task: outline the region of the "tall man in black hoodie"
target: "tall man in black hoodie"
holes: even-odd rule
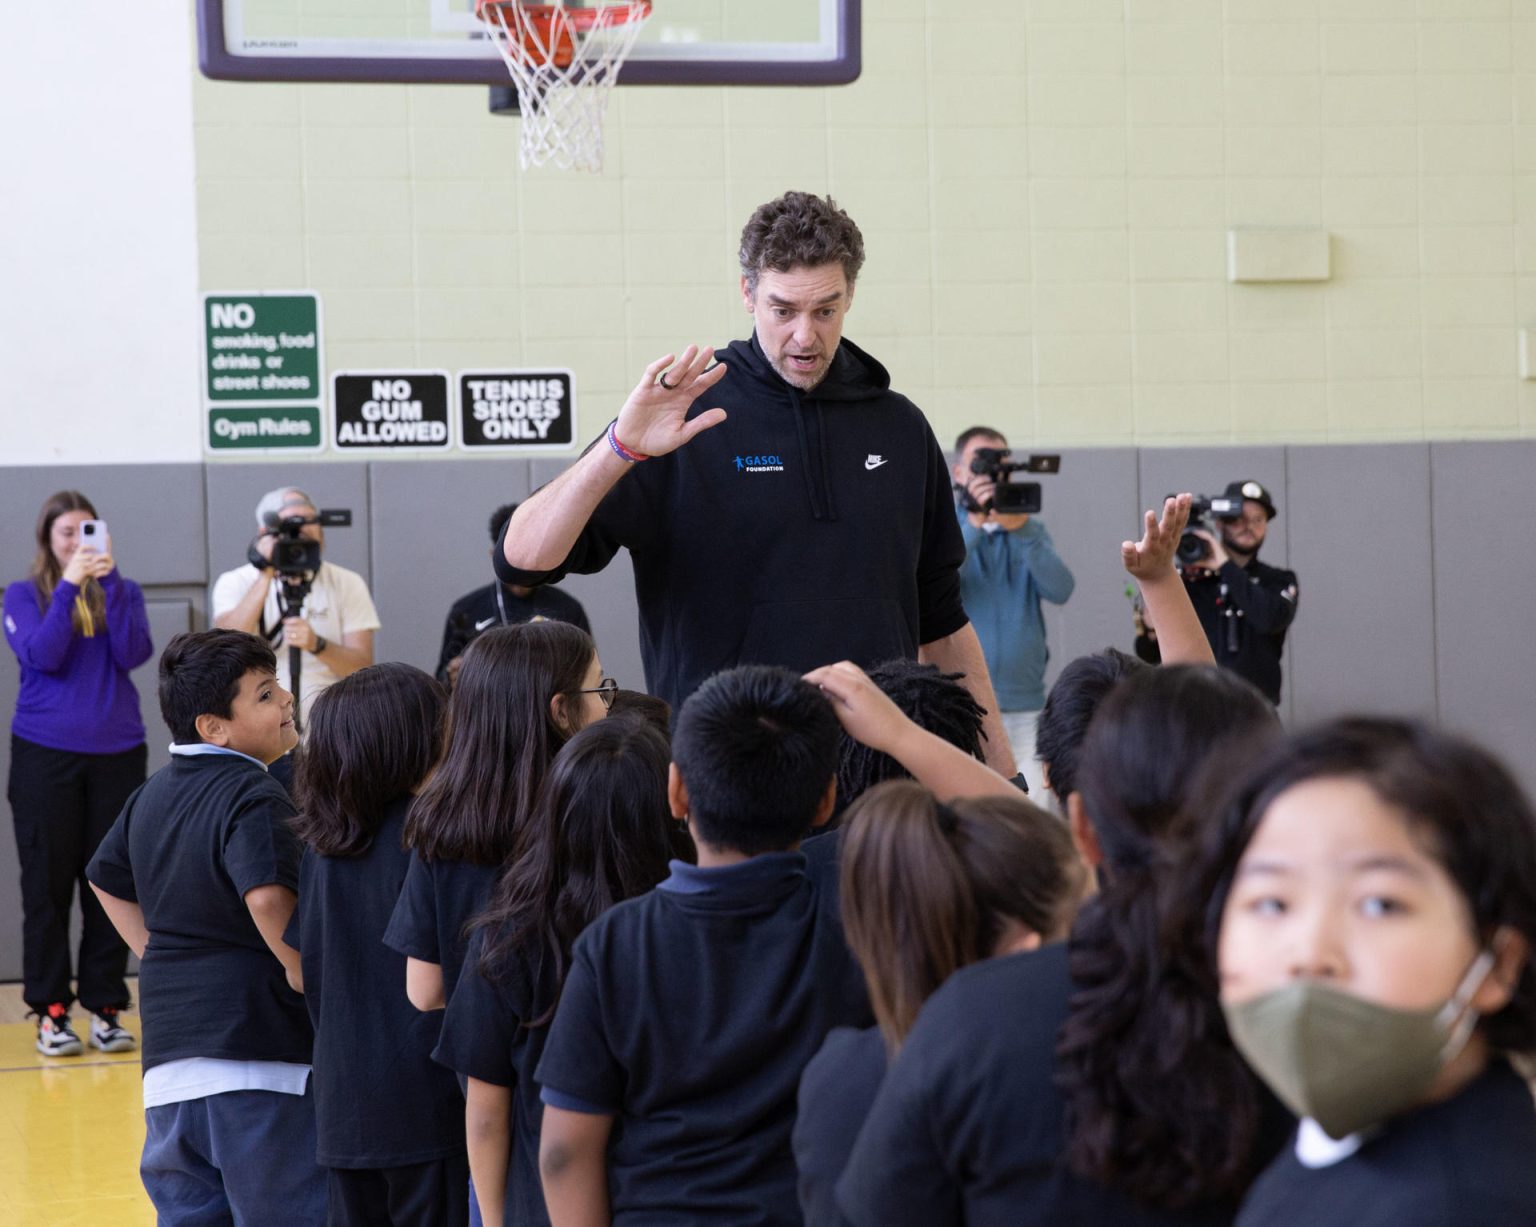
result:
[[[866,667],[889,658],[916,658],[960,674],[986,711],[987,761],[1008,776],[1016,770],[978,640],[961,604],[958,573],[964,558],[945,458],[920,409],[891,389],[887,370],[841,334],[865,251],[857,225],[829,199],[792,191],[756,209],[743,231],[740,252],[742,296],[755,325],[751,340],[731,342],[716,363],[714,349],[693,347],[653,362],[606,431],[570,469],[522,503],[504,533],[494,561],[501,581],[528,587],[599,570],[624,546],[632,552],[647,687],[677,708],[708,676],[741,663],[775,664],[801,671],[846,658]]]

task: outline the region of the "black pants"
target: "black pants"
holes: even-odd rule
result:
[[[466,1155],[461,1154],[425,1163],[384,1169],[327,1169],[329,1198],[328,1227],[461,1227],[468,1222],[468,1167]]]
[[[145,781],[147,754],[144,744],[122,753],[100,755],[58,751],[12,735],[8,795],[13,813],[21,874],[23,914],[23,997],[30,1009],[43,1013],[51,1003],[72,1004],[69,931],[72,900],[78,883],[83,922],[77,969],[79,1000],[88,1011],[127,1007],[130,998],[124,981],[128,951],[85,880],[84,869],[132,791]]]

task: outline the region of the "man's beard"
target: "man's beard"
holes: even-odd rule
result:
[[[1224,533],[1222,539],[1225,547],[1229,553],[1239,553],[1251,558],[1256,558],[1263,544],[1262,540],[1250,546],[1239,545]]]

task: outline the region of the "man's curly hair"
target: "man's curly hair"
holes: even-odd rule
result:
[[[742,231],[739,253],[740,268],[749,291],[755,292],[760,273],[765,269],[783,273],[798,267],[814,267],[836,262],[842,265],[850,292],[865,259],[863,239],[857,224],[829,197],[823,198],[807,192],[790,191],[756,209]]]

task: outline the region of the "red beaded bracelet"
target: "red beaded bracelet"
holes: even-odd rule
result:
[[[650,457],[627,448],[618,439],[616,433],[617,420],[615,419],[606,430],[607,438],[613,451],[622,459],[630,463],[637,463],[649,459]]]

